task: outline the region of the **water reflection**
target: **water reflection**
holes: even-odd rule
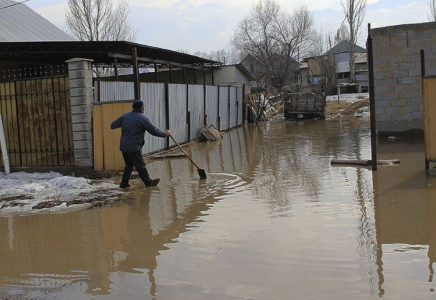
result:
[[[382,141],[379,151],[380,159],[400,158],[401,165],[394,167],[383,167],[373,174],[375,202],[375,221],[377,236],[377,260],[379,280],[379,295],[382,296],[389,292],[385,287],[386,283],[392,282],[392,271],[386,272],[387,267],[399,270],[409,278],[414,278],[424,263],[428,265],[428,282],[433,282],[433,263],[435,259],[436,226],[435,193],[436,177],[429,174],[424,169],[424,148],[422,140],[410,139],[391,142]],[[410,258],[419,253],[424,253],[428,257],[428,261],[419,255],[412,259]],[[407,285],[399,289],[408,294]],[[434,288],[429,288],[432,293]]]
[[[136,201],[132,204],[74,213],[0,218],[0,240],[9,242],[0,244],[0,286],[17,286],[32,290],[31,287],[44,287],[51,290],[57,287],[65,288],[64,293],[68,294],[68,287],[73,286],[85,293],[93,295],[108,295],[114,282],[126,280],[119,274],[147,274],[148,278],[149,294],[155,297],[157,288],[154,273],[157,267],[156,259],[161,251],[169,249],[171,243],[175,243],[180,235],[190,229],[200,216],[210,209],[211,205],[227,194],[232,193],[246,183],[237,174],[208,174],[209,181],[192,180],[185,182],[175,180],[171,187],[167,185],[161,189],[135,189],[132,194]],[[180,178],[180,172],[187,169],[186,161],[175,161],[166,162],[162,168],[167,169],[170,177]],[[86,284],[85,290],[82,283]]]
[[[139,182],[132,192],[134,204],[63,214],[0,218],[0,290],[57,298],[81,298],[84,294],[90,298],[121,299],[127,292],[131,299],[288,299],[290,294],[297,298],[336,299],[366,299],[384,297],[395,299],[423,299],[431,296],[436,252],[435,178],[425,172],[422,140],[397,140],[390,142],[379,140],[379,159],[400,159],[400,166],[380,166],[376,173],[365,167],[335,166],[330,165],[331,158],[354,159],[370,159],[370,124],[352,118],[348,120],[289,122],[280,120],[271,122],[264,127],[246,126],[225,134],[222,142],[194,144],[186,148],[197,164],[207,171],[207,181],[199,181],[196,169],[185,159],[157,161],[150,164],[150,172],[162,178],[159,188],[143,190]]]

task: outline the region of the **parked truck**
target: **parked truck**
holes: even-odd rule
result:
[[[283,103],[284,115],[285,119],[289,120],[310,119],[316,119],[314,118],[324,119],[325,117],[326,96],[322,94],[318,94],[303,92],[297,93],[288,93],[284,95]]]

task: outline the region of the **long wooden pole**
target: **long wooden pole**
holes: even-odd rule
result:
[[[376,130],[375,107],[374,78],[373,55],[373,46],[371,34],[371,26],[372,25],[368,24],[368,28],[367,51],[368,70],[369,82],[369,87],[370,109],[371,136],[371,148],[372,166],[372,170],[377,170],[377,135]]]
[[[425,104],[426,103],[425,99],[426,95],[425,96],[424,82],[424,78],[426,74],[425,65],[425,54],[423,49],[420,50],[421,68],[421,84],[422,88],[424,108],[424,135],[425,155],[425,169],[428,170],[429,168],[429,163],[427,149],[427,142],[428,144],[426,133],[427,135],[427,131],[426,116],[427,108]]]

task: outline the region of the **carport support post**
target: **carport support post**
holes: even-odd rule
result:
[[[140,100],[140,90],[139,75],[138,60],[137,53],[137,49],[136,47],[132,47],[131,49],[132,55],[133,72],[134,80],[134,90],[135,100]]]
[[[155,77],[154,75],[155,79],[156,84],[158,81],[158,67],[156,63],[154,63],[154,73]]]
[[[118,83],[119,80],[118,73],[118,66],[117,57],[114,57],[114,71],[115,79]]]
[[[93,161],[92,108],[93,95],[92,78],[92,59],[74,58],[65,62],[68,64],[70,87],[71,110],[75,165],[76,167],[93,168]]]

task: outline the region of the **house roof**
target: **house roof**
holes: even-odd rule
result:
[[[257,61],[257,59],[253,56],[251,54],[247,54],[241,61],[240,64],[245,64],[253,61]]]
[[[336,45],[326,52],[324,55],[334,54],[346,52],[350,52],[351,48],[351,43],[347,41],[342,41]],[[366,53],[366,50],[363,48],[355,44],[354,47],[354,52],[357,53]]]
[[[23,65],[30,65],[35,66],[49,64],[60,65],[73,58],[84,58],[93,60],[93,64],[108,65],[113,65],[115,57],[119,65],[132,66],[132,47],[137,49],[138,64],[141,66],[149,64],[170,64],[176,66],[191,68],[199,68],[221,66],[220,62],[170,50],[134,43],[123,41],[77,41],[34,11],[22,3],[9,0],[0,0],[0,60],[15,61]]]
[[[43,41],[73,41],[74,39],[50,22],[24,4],[15,1],[7,0],[0,0],[0,42],[20,42]]]
[[[255,81],[256,80],[255,78],[247,69],[243,64],[239,63],[240,64],[236,64],[235,66],[245,77],[251,81]]]
[[[299,66],[299,69],[307,69],[309,66],[308,62],[306,61],[302,61]]]

